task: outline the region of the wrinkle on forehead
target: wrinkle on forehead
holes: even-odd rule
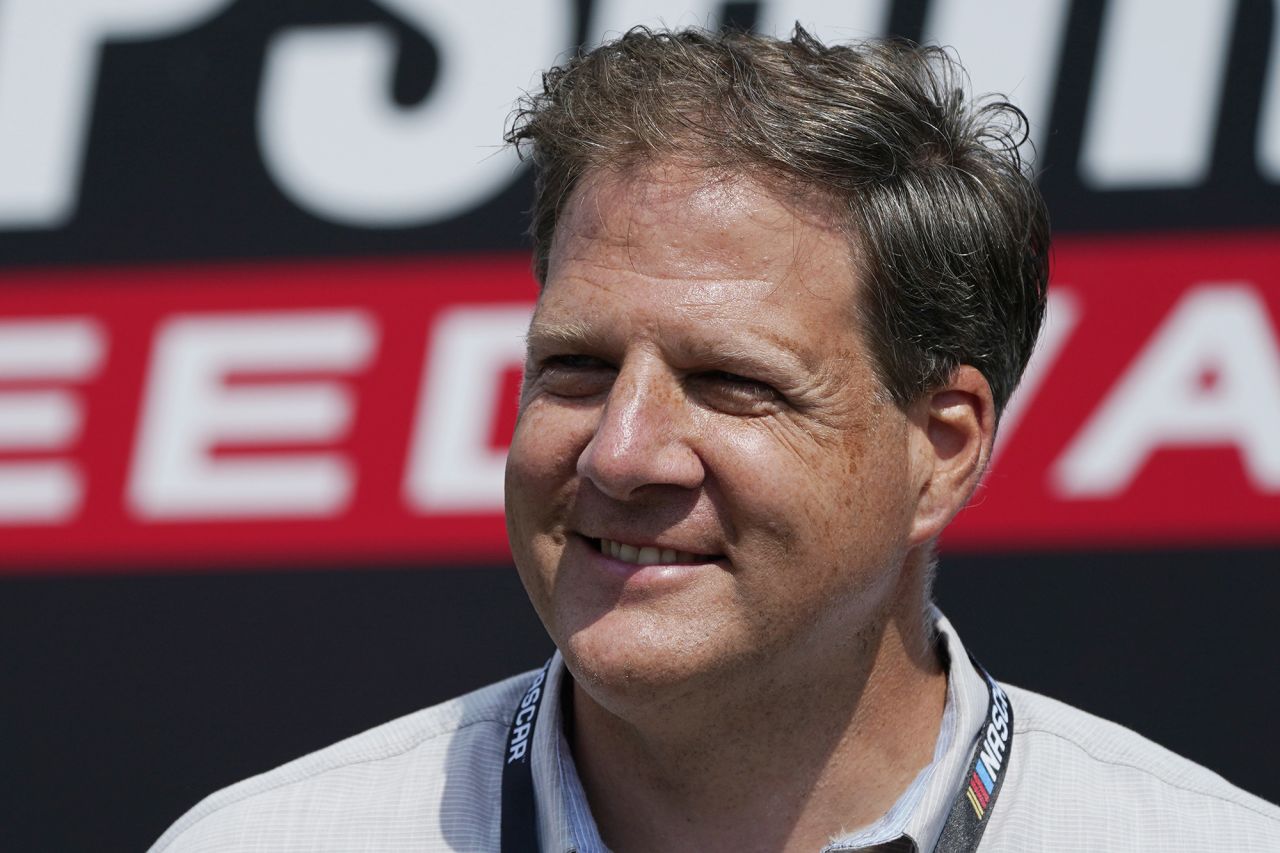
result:
[[[684,356],[708,362],[781,358],[797,369],[812,358],[812,353],[784,332],[768,324],[745,321],[740,328],[749,333],[739,338],[721,335],[713,341],[698,333],[696,328],[686,328],[686,334],[676,336],[669,342]],[[608,350],[611,329],[574,319],[547,319],[536,314],[525,337],[531,348],[563,346],[573,349],[583,347]]]
[[[705,292],[706,304],[715,304],[726,294],[723,288],[756,281],[774,288],[797,279],[800,258],[809,255],[817,242],[838,241],[851,261],[853,249],[847,231],[833,214],[831,203],[814,198],[785,195],[749,176],[666,159],[617,171],[588,172],[575,190],[558,224],[550,258],[554,267],[573,260],[640,274],[652,279],[704,280],[716,284]],[[826,272],[847,277],[848,268]]]

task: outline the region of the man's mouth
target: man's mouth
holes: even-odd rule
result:
[[[703,564],[715,559],[712,555],[699,554],[668,548],[661,548],[654,546],[636,546],[609,539],[600,538],[594,541],[601,553],[623,562],[641,565],[656,565]]]

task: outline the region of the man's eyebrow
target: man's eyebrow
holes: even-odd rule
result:
[[[681,337],[674,345],[674,354],[696,361],[726,367],[738,365],[763,370],[804,370],[808,364],[803,352],[782,335],[758,331],[761,341],[749,342],[721,339],[714,340],[698,337]],[[533,321],[526,335],[526,344],[530,351],[559,347],[574,349],[601,349],[607,344],[606,336],[599,328],[580,321],[554,322]]]
[[[576,347],[593,345],[601,343],[601,335],[586,323],[578,321],[555,323],[540,322],[536,320],[531,324],[525,338],[528,347],[557,345]]]
[[[805,360],[800,352],[781,336],[765,335],[762,341],[746,343],[731,340],[711,341],[704,339],[693,339],[682,342],[681,353],[700,362],[729,367],[736,365],[748,366],[759,370],[797,370],[805,368]]]

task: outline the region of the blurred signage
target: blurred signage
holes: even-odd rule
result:
[[[0,291],[0,525],[3,564],[223,563],[246,559],[499,558],[507,554],[501,511],[504,451],[514,420],[526,331],[535,291],[526,255],[418,261],[239,266],[32,274],[21,287]]]
[[[1238,235],[1190,234],[1151,238],[1063,238],[1057,242],[1049,316],[1035,356],[1007,412],[987,480],[943,540],[952,547],[1037,549],[1132,545],[1157,546],[1280,542],[1280,239],[1274,234]]]
[[[829,41],[890,32],[956,47],[977,92],[1006,91],[1030,116],[1037,165],[1058,233],[1051,318],[1038,355],[1006,418],[986,484],[946,536],[947,547],[981,549],[1280,541],[1280,18],[1269,0],[1183,0],[1173,15],[1166,0],[860,2],[607,0],[456,5],[438,0],[2,0],[0,21],[0,570],[118,568],[504,559],[501,507],[503,449],[514,419],[523,326],[535,295],[523,242],[530,181],[499,137],[515,98],[579,40],[592,43],[637,23],[728,23],[784,34],[797,19]]]
[[[0,255],[9,262],[65,262],[72,258],[199,257],[404,250],[411,234],[420,248],[508,248],[519,231],[518,208],[502,202],[521,174],[513,153],[501,145],[502,128],[520,92],[536,86],[538,72],[569,54],[580,36],[589,44],[637,25],[729,22],[783,35],[799,20],[824,39],[839,40],[890,32],[954,47],[966,66],[974,93],[1005,92],[1027,113],[1059,227],[1107,229],[1200,224],[1276,224],[1280,199],[1280,31],[1268,0],[1181,0],[1172,15],[1167,0],[1114,0],[1106,4],[932,0],[928,2],[781,0],[729,4],[715,0],[614,0],[462,4],[430,0],[320,0],[266,3],[226,0],[6,0],[0,7]],[[496,232],[463,219],[496,203],[502,212]]]
[[[514,421],[525,330],[535,292],[524,255],[290,265],[268,264],[33,274],[0,297],[0,520],[6,565],[223,565],[239,561],[498,559],[507,553],[501,512],[504,451]],[[1280,540],[1280,276],[1271,235],[1170,240],[1067,240],[1059,246],[1048,328],[1031,369],[1009,410],[986,484],[946,537],[948,547],[985,549]]]

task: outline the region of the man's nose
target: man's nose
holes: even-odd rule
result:
[[[652,365],[642,366],[624,365],[613,385],[597,422],[593,436],[578,458],[577,471],[605,494],[619,500],[629,499],[646,486],[666,485],[692,489],[701,485],[705,474],[701,460],[691,445],[688,405],[677,378]]]

